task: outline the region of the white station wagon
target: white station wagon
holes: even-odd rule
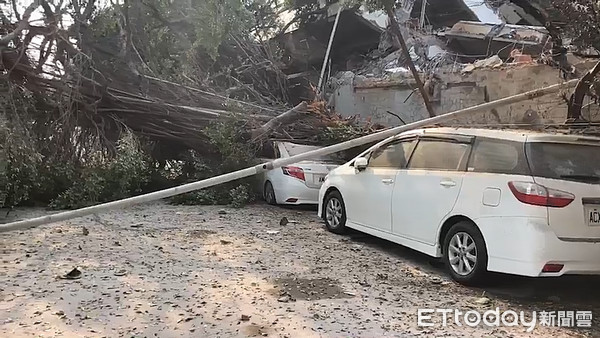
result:
[[[443,257],[451,276],[462,284],[480,283],[488,271],[528,276],[559,276],[565,274],[600,274],[600,138],[538,132],[456,128],[430,128],[403,133],[379,143],[354,159],[329,173],[319,192],[319,216],[325,220],[327,228],[334,233],[341,233],[348,227],[406,246],[434,257]]]

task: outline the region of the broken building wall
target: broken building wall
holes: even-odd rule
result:
[[[539,65],[507,66],[501,69],[478,69],[467,75],[451,70],[438,72],[441,79],[438,95],[433,97],[435,110],[439,114],[453,111],[559,83],[562,81],[558,70],[549,66]],[[333,93],[330,101],[336,111],[344,117],[357,116],[364,121],[369,121],[389,126],[397,126],[429,117],[420,95],[416,90],[414,82],[409,79],[369,79],[357,76],[348,72],[338,81],[337,88]],[[566,118],[566,104],[562,98],[555,94],[507,106],[451,122],[455,124],[510,124],[533,123],[562,123]],[[594,62],[578,63],[577,68],[583,72],[592,67]],[[389,112],[396,114],[399,118]]]
[[[391,126],[396,126],[420,120],[429,116],[424,108],[420,95],[414,91],[415,85],[414,80],[408,78],[400,79],[390,79],[383,81],[371,80],[361,76],[356,76],[351,72],[346,72],[338,81],[337,88],[333,93],[330,101],[335,110],[344,117],[357,116],[364,121],[369,120],[375,123]]]
[[[542,64],[531,65],[511,66],[505,69],[479,69],[466,76],[455,73],[449,74],[449,83],[455,83],[459,81],[468,81],[476,83],[478,87],[482,89],[484,96],[483,100],[479,99],[478,104],[492,101],[563,82],[558,69]],[[459,124],[545,124],[562,123],[566,120],[567,106],[564,98],[556,94],[551,94],[534,99],[517,103],[474,115],[470,117],[464,118],[453,122]],[[451,98],[450,92],[442,94],[446,99],[444,113],[467,107],[458,105],[454,107],[447,102],[455,102],[456,98]],[[576,65],[579,71],[584,72],[594,66],[595,62],[581,62]],[[570,91],[564,94],[570,95]]]

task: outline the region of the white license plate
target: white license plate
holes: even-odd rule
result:
[[[600,206],[586,206],[585,209],[585,214],[586,220],[589,226],[600,226]]]

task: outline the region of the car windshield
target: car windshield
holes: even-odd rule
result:
[[[587,182],[592,183],[600,183],[600,146],[583,144],[551,143],[542,143],[534,142],[528,144],[526,148],[527,156],[531,169],[533,175],[536,176],[557,179]]]
[[[303,145],[286,142],[282,144],[290,156],[295,156],[304,153],[322,148],[323,147],[308,145]],[[344,159],[338,154],[331,154],[330,155],[326,155],[315,157],[310,160],[332,163],[345,163]]]

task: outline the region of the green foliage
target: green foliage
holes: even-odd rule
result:
[[[565,35],[573,39],[572,42],[575,46],[585,49],[589,47],[600,49],[600,2],[593,0],[552,0],[553,9],[549,9],[551,20],[556,19],[568,23],[563,27]]]
[[[319,0],[285,0],[288,6],[296,9],[296,14],[300,19],[300,24],[311,22],[320,17],[319,14],[321,14],[319,10],[320,9]],[[380,10],[384,10],[388,8],[392,8],[395,4],[395,0],[327,0],[326,3],[328,5],[339,2],[343,5],[346,10],[351,8],[358,9],[361,5],[365,6],[367,10],[371,11]]]
[[[215,123],[205,132],[213,137],[212,142],[221,151],[217,160],[209,160],[199,157],[194,151],[189,151],[186,160],[171,163],[166,167],[161,167],[152,162],[135,137],[128,132],[118,141],[116,153],[112,158],[100,153],[96,153],[78,164],[60,160],[56,157],[44,157],[33,147],[31,142],[24,142],[25,136],[8,133],[2,136],[0,159],[0,207],[10,207],[23,204],[43,203],[54,209],[73,209],[129,197],[143,192],[150,186],[156,185],[160,180],[160,188],[203,179],[254,164],[254,150],[239,139],[240,126],[232,123]],[[249,179],[177,196],[172,199],[172,203],[191,205],[231,205],[235,207],[241,207],[254,200],[253,181]]]
[[[344,124],[340,124],[333,127],[329,127],[326,132],[319,135],[318,144],[329,145],[335,144],[353,139],[366,135],[367,131],[354,125]],[[360,146],[356,147],[337,153],[335,156],[346,161],[355,157],[375,144],[377,142],[373,142]]]
[[[285,1],[281,0],[254,0],[245,2],[246,9],[253,17],[252,24],[249,32],[260,39],[267,39],[279,32],[279,29],[283,27],[279,13],[283,9],[285,9]]]
[[[240,208],[255,200],[255,194],[252,188],[249,184],[241,184],[229,189],[220,186],[201,190],[192,192],[186,194],[178,195],[172,198],[171,203],[181,205],[230,205],[236,208]],[[234,186],[230,184],[229,186]]]
[[[214,174],[220,174],[244,168],[251,165],[255,164],[255,157],[257,150],[249,143],[244,139],[246,132],[245,126],[234,120],[224,122],[212,122],[211,125],[204,130],[205,135],[210,139],[210,143],[218,150],[220,157],[218,163],[214,163]]]
[[[139,54],[154,74],[164,78],[177,79],[183,75],[183,71],[198,58],[202,60],[203,66],[212,67],[219,58],[220,47],[234,37],[242,40],[267,39],[281,24],[277,12],[282,4],[282,0],[145,0],[145,1],[129,1],[128,13],[133,44]],[[120,33],[119,22],[124,10],[123,5],[114,5],[98,13],[89,27],[96,37],[118,37]]]
[[[240,185],[237,187],[229,190],[230,202],[231,205],[236,208],[241,208],[254,199],[254,196],[252,192],[252,188],[248,185]]]
[[[327,131],[319,136],[319,142],[325,144],[333,144],[353,139],[364,135],[363,131],[351,125],[345,124],[339,124],[339,125],[332,127],[327,128]]]
[[[214,122],[203,131],[210,139],[211,144],[220,152],[216,160],[201,159],[192,151],[183,171],[189,181],[195,181],[245,168],[257,164],[255,159],[257,150],[243,139],[245,131],[244,126],[233,120],[225,122]],[[227,183],[215,187],[176,196],[171,200],[173,204],[198,205],[230,204],[235,207],[241,207],[254,200],[257,193],[252,187],[258,186],[254,183],[255,177],[243,180]]]
[[[13,207],[29,199],[30,195],[37,187],[38,170],[37,169],[42,159],[41,155],[34,149],[30,143],[26,142],[24,136],[17,133],[13,130],[9,130],[3,135],[1,164],[0,175],[0,207]]]
[[[214,176],[253,165],[256,150],[245,142],[244,126],[237,121],[232,120],[227,122],[214,122],[203,132],[211,138],[211,143],[218,152],[209,158],[203,158],[193,151],[189,151],[181,160],[159,164],[151,159],[136,137],[130,133],[125,133],[118,142],[114,154],[97,151],[81,157],[72,157],[70,161],[66,160],[69,152],[65,147],[55,152],[56,146],[47,144],[54,141],[18,125],[8,125],[0,129],[0,162],[0,207],[37,204],[47,205],[55,209],[73,209],[129,197],[151,190],[161,189]],[[253,181],[249,179],[225,184],[212,188],[175,197],[172,202],[182,204],[229,204],[236,207],[240,207],[254,200]]]
[[[217,56],[219,47],[223,41],[227,39],[230,34],[238,34],[249,29],[252,18],[251,14],[245,7],[242,1],[238,0],[199,0],[194,2],[191,14],[194,18],[195,26],[195,36],[194,47],[200,46],[204,48],[213,59]]]
[[[126,134],[118,143],[116,156],[110,160],[100,155],[83,168],[75,178],[74,183],[65,191],[61,193],[50,203],[50,207],[57,209],[67,209],[78,208],[128,197],[141,193],[143,187],[150,181],[150,170],[148,158],[141,148],[136,138],[131,134]]]
[[[46,157],[39,165],[37,168],[37,175],[38,173],[36,190],[31,192],[30,197],[30,203],[48,205],[50,201],[56,198],[58,194],[65,192],[71,187],[78,178],[78,173],[81,169],[79,165],[72,161],[67,161],[61,160],[55,157]]]

